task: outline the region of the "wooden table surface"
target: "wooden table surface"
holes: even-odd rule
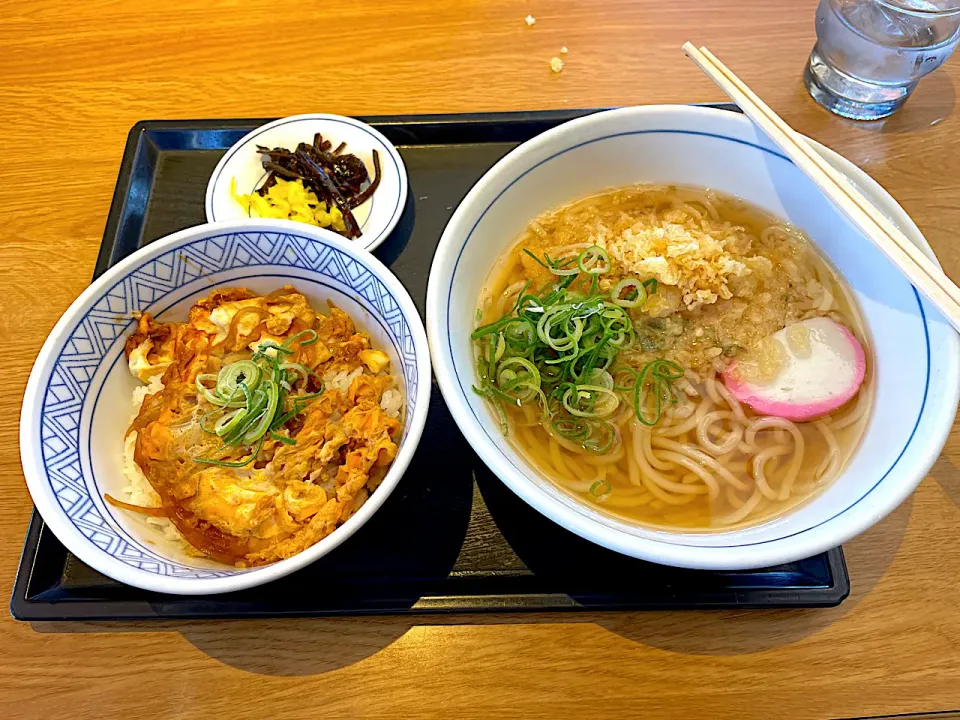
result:
[[[796,128],[844,154],[889,189],[919,224],[950,274],[960,279],[960,122],[955,107],[960,61],[954,60],[922,82],[905,109],[889,120],[864,125],[834,117],[816,106],[802,87],[802,69],[814,37],[814,0],[659,2],[643,0],[424,0],[258,3],[227,0],[1,1],[0,13],[0,359],[0,596],[8,598],[31,508],[19,461],[17,434],[20,404],[30,366],[50,327],[90,280],[127,132],[140,119],[267,117],[314,111],[348,114],[426,113],[586,107],[721,100],[719,92],[678,49],[688,37],[709,46]],[[828,718],[942,711],[960,709],[960,430],[955,426],[945,452],[913,497],[872,530],[845,546],[853,590],[838,609],[818,610],[477,617],[193,622],[150,624],[27,624],[0,617],[0,718],[135,718],[440,717]],[[567,45],[564,72],[551,74],[548,60]]]

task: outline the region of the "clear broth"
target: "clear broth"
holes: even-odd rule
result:
[[[631,408],[623,408],[614,421],[619,430],[619,445],[605,455],[589,453],[540,423],[538,408],[505,406],[511,443],[543,476],[592,507],[626,520],[654,528],[688,531],[723,531],[766,522],[810,500],[831,484],[850,460],[865,430],[873,393],[871,362],[865,327],[848,287],[808,238],[771,215],[739,199],[695,188],[640,186],[609,191],[568,204],[536,218],[500,258],[488,278],[479,301],[478,324],[490,323],[509,311],[520,288],[529,280],[535,288],[550,282],[551,275],[527,258],[524,248],[537,254],[618,235],[642,217],[660,219],[680,209],[680,217],[704,215],[739,236],[757,273],[734,289],[734,297],[688,310],[661,284],[659,304],[630,311],[639,338],[651,333],[650,320],[670,341],[636,346],[621,352],[617,360],[638,368],[651,359],[668,358],[693,371],[688,385],[695,395],[673,406],[663,421],[652,429],[637,422]],[[792,428],[777,427],[756,431],[752,443],[742,443],[730,452],[717,452],[719,444],[739,427],[741,432],[760,416],[745,405],[734,407],[717,373],[729,362],[728,347],[753,348],[764,338],[794,321],[826,315],[847,326],[864,346],[868,359],[867,380],[849,404],[813,422],[789,423],[802,440],[802,451]],[[757,472],[755,459],[761,452],[765,458]],[[620,277],[614,262],[611,282]],[[704,430],[703,417],[715,418]]]

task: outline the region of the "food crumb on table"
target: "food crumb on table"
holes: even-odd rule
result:
[[[524,19],[525,23],[530,27],[532,27],[536,22],[536,20],[533,16],[528,14]]]
[[[550,61],[550,68],[554,73],[558,73],[562,71],[564,67],[563,61],[558,57],[553,57]]]
[[[560,50],[561,55],[562,54],[566,54],[568,53],[568,49],[566,46],[562,46]]]

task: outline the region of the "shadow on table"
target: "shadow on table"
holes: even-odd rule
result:
[[[957,462],[948,457],[945,452],[939,458],[931,469],[929,474],[941,488],[955,506],[960,507],[960,467]]]
[[[857,121],[835,115],[824,109],[808,118],[804,128],[804,133],[816,138],[825,133],[829,134],[838,124],[863,133],[889,134],[920,133],[928,131],[952,115],[956,102],[956,92],[950,74],[942,72],[935,72],[922,80],[903,108],[889,117],[874,121]],[[846,149],[847,158],[863,167],[865,161],[856,156],[856,142]],[[807,91],[800,80],[797,85],[798,94],[807,95]],[[873,148],[872,152],[884,152],[882,148]],[[815,102],[807,96],[806,101]]]
[[[124,622],[33,623],[37,633],[179,633],[186,641],[218,662],[251,673],[284,677],[319,674],[355,664],[386,650],[416,626],[592,623],[630,641],[675,652],[700,655],[732,655],[758,652],[794,643],[842,619],[873,589],[893,562],[909,521],[912,501],[908,501],[877,526],[844,546],[852,587],[851,595],[842,605],[831,609],[613,612],[521,613],[502,615],[435,615],[376,617],[300,618],[257,620],[167,621],[145,622],[135,626]],[[960,501],[960,478],[948,460],[941,474],[934,468],[933,476],[944,475],[952,484],[954,501]],[[531,553],[521,553],[529,562]]]
[[[223,664],[251,673],[281,677],[313,675],[340,669],[371,657],[396,641],[416,624],[414,618],[351,617],[347,618],[309,619],[305,618],[257,620],[175,621],[146,622],[136,625],[125,622],[56,622],[30,623],[34,630],[40,633],[136,633],[177,633],[198,650]]]
[[[178,630],[185,638],[201,650],[223,663],[252,672],[275,675],[298,675],[323,672],[352,664],[384,650],[417,625],[499,625],[548,623],[553,624],[592,623],[630,641],[679,653],[702,655],[732,655],[753,653],[788,645],[816,633],[842,619],[876,586],[894,560],[909,522],[913,500],[908,500],[877,526],[844,546],[852,584],[851,596],[838,607],[828,609],[644,612],[588,612],[388,618],[252,622],[239,624],[242,630],[223,631],[226,623],[208,623]]]
[[[616,614],[600,617],[598,624],[616,634],[639,643],[675,652],[703,655],[732,655],[758,652],[793,643],[814,634],[838,621],[854,609],[886,573],[896,555],[909,522],[912,500],[908,500],[877,526],[843,546],[851,580],[851,593],[848,599],[836,608],[770,610],[712,611],[685,613],[667,612]]]
[[[862,121],[852,120],[833,115],[825,110],[821,121],[837,122],[860,131],[884,134],[920,133],[930,129],[952,115],[956,102],[956,93],[953,81],[947,72],[935,72],[921,81],[912,95],[901,109],[889,117],[874,121]]]
[[[956,93],[952,79],[948,73],[936,71],[921,80],[913,94],[901,110],[889,117],[876,123],[881,133],[891,133],[895,134],[921,132],[934,126],[952,114],[956,100]]]
[[[378,618],[353,617],[332,619],[302,619],[203,623],[193,627],[179,628],[179,633],[199,650],[225,665],[256,674],[276,676],[301,676],[319,674],[349,666],[373,656],[389,647],[414,626],[414,620],[408,617]]]

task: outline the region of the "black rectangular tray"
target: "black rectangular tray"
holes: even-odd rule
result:
[[[98,620],[176,618],[641,609],[758,607],[821,607],[838,605],[849,593],[849,581],[840,547],[804,561],[761,570],[728,572],[693,571],[655,565],[607,551],[553,524],[512,494],[485,467],[456,428],[435,386],[428,421],[420,446],[402,482],[375,516],[335,552],[289,577],[258,588],[219,596],[179,597],[149,592],[117,583],[87,567],[65,549],[34,510],[10,604],[12,616],[24,620]],[[430,264],[441,232],[457,204],[482,174],[513,147],[547,129],[592,110],[500,114],[363,118],[399,146],[409,174],[410,190],[403,217],[391,237],[375,251],[407,287],[422,315]],[[209,175],[225,150],[264,120],[145,121],[135,125],[130,132],[94,276],[142,246],[171,232],[204,222],[204,195]]]

